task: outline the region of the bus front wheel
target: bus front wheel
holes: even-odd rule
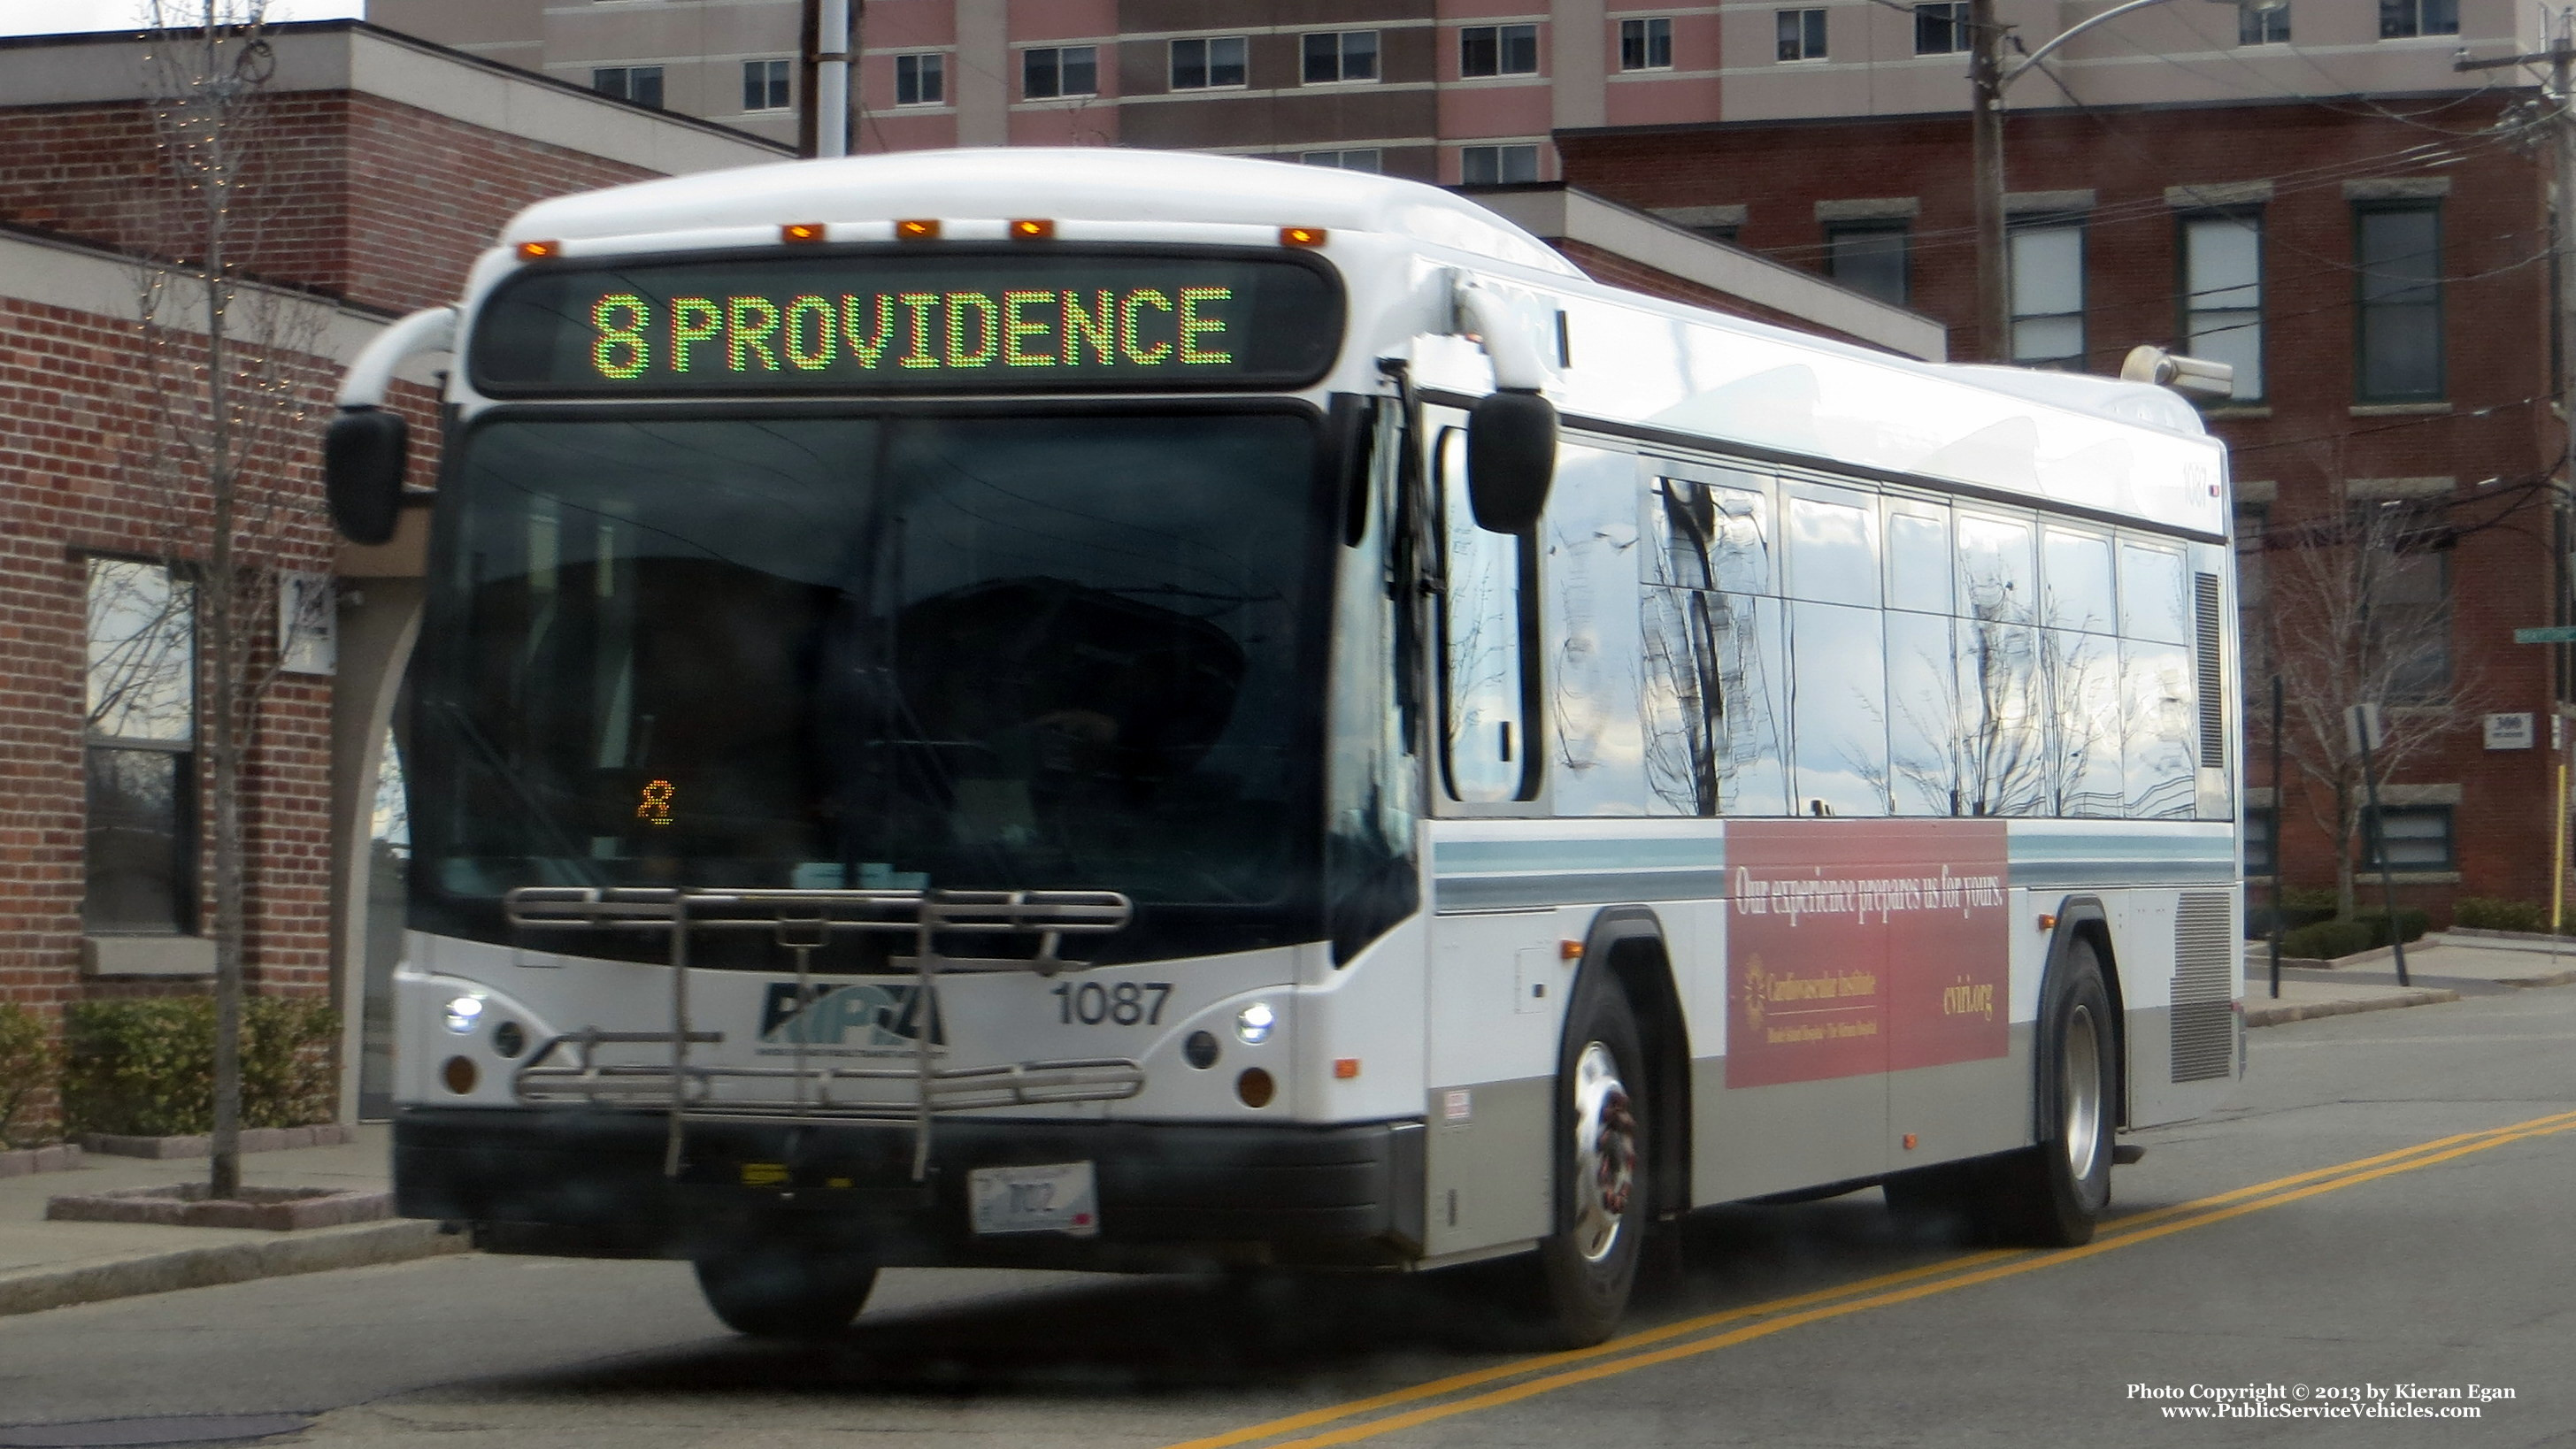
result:
[[[1626,994],[1606,975],[1593,975],[1579,987],[1567,1023],[1558,1079],[1555,1164],[1560,1228],[1541,1243],[1536,1264],[1544,1333],[1560,1347],[1580,1347],[1600,1343],[1615,1331],[1633,1288],[1649,1216],[1648,1137],[1652,1122],[1641,1036]]]
[[[2037,1144],[2001,1162],[1995,1217],[1999,1238],[2036,1246],[2072,1246],[2089,1242],[2109,1201],[2116,1115],[2117,1051],[2108,993],[2094,945],[2076,939],[2044,987],[2038,1024]]]
[[[727,1327],[749,1336],[767,1338],[820,1338],[839,1333],[853,1322],[871,1292],[877,1271],[873,1262],[775,1246],[695,1260],[696,1276],[708,1306]]]

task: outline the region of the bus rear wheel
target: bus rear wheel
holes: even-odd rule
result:
[[[1993,1235],[2002,1241],[2041,1247],[2076,1246],[2090,1241],[2109,1202],[2116,1113],[2117,1052],[2108,993],[2094,945],[2075,940],[2044,988],[2038,1024],[2036,1093],[2039,1130],[2037,1144],[1997,1163],[1992,1214]]]
[[[832,1336],[847,1328],[865,1304],[877,1275],[876,1265],[861,1259],[783,1247],[771,1247],[696,1259],[696,1276],[708,1306],[727,1327],[751,1337],[808,1339]]]
[[[1568,1019],[1558,1079],[1555,1166],[1560,1230],[1541,1242],[1536,1269],[1542,1334],[1557,1347],[1582,1347],[1599,1343],[1614,1333],[1633,1289],[1650,1212],[1648,1135],[1653,1124],[1640,1031],[1625,993],[1607,977],[1593,977],[1580,987]]]

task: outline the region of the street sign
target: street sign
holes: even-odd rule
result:
[[[2566,626],[2550,626],[2531,628],[2519,628],[2514,631],[2514,642],[2521,644],[2576,644],[2576,625]]]
[[[2348,707],[2345,713],[2347,748],[2354,753],[2363,755],[2386,746],[2384,717],[2380,706],[2374,703],[2364,703]]]

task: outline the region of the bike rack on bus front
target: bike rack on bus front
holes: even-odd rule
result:
[[[506,893],[509,924],[531,930],[620,929],[670,932],[673,1006],[669,1033],[579,1031],[549,1039],[514,1076],[514,1090],[524,1102],[647,1103],[657,1096],[657,1079],[668,1075],[665,1176],[678,1176],[687,1118],[765,1118],[784,1108],[800,1120],[821,1114],[848,1121],[914,1121],[913,1181],[926,1178],[935,1111],[1132,1098],[1142,1089],[1145,1073],[1133,1059],[1086,1059],[938,1069],[932,1058],[936,978],[945,972],[1023,971],[1047,975],[1086,966],[1060,957],[1062,937],[1122,930],[1133,914],[1130,900],[1116,892],[522,887]],[[793,1033],[793,1067],[691,1067],[689,1044],[720,1042],[722,1033],[693,1031],[689,1016],[688,945],[691,930],[768,930],[796,959],[798,1012],[813,1006],[810,954],[834,933],[914,933],[914,1062],[911,1069],[807,1067],[805,1031]],[[1039,936],[1038,950],[1031,958],[947,957],[938,948],[945,934]],[[915,1085],[913,1104],[833,1100],[833,1084],[907,1080]],[[793,1101],[719,1100],[713,1090],[718,1079],[762,1081],[792,1080]],[[599,1046],[662,1043],[672,1048],[669,1068],[597,1063]],[[575,1056],[571,1066],[545,1065],[560,1047]]]

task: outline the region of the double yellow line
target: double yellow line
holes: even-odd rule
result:
[[[1265,1449],[1324,1449],[1731,1347],[1805,1325],[1903,1303],[2071,1262],[2517,1142],[2576,1130],[2576,1112],[2564,1112],[2492,1129],[2455,1135],[2114,1220],[2089,1245],[2057,1251],[2001,1250],[1977,1252],[1840,1286],[1682,1320],[1584,1349],[1529,1358],[1167,1446],[1171,1449],[1222,1449],[1261,1442]]]

